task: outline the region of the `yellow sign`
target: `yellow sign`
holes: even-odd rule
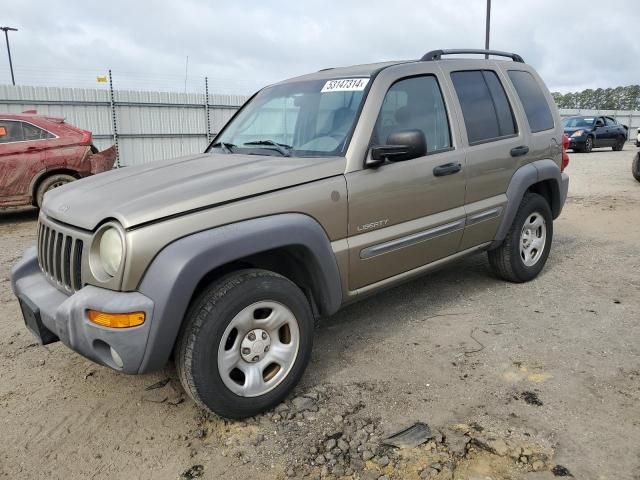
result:
[[[105,75],[101,75],[96,77],[97,83],[108,83],[108,77]]]

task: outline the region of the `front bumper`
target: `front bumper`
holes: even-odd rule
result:
[[[39,268],[36,250],[34,246],[26,251],[21,261],[12,269],[11,278],[13,292],[23,304],[28,305],[35,310],[45,328],[46,344],[57,337],[68,347],[95,362],[123,372],[132,374],[139,373],[147,344],[154,307],[153,301],[139,292],[118,292],[88,285],[71,295],[64,293],[49,283]],[[145,322],[137,327],[118,329],[104,327],[91,323],[86,316],[87,309],[92,309],[112,313],[123,313],[141,311],[145,312]],[[38,341],[44,342],[41,336]]]
[[[571,149],[578,148],[582,148],[585,146],[586,136],[581,136],[583,137],[569,137],[569,144],[568,148]]]

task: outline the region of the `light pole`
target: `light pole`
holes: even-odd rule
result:
[[[13,68],[11,55],[8,36],[8,31],[19,31],[15,28],[9,27],[3,26],[5,27],[0,27],[0,30],[4,31],[5,37],[8,56],[9,63],[11,75],[12,83],[15,87],[15,81]]]
[[[490,20],[491,4],[491,0],[487,0],[486,15],[486,23],[485,44],[485,50],[489,50],[490,32]],[[487,53],[484,57],[488,60],[489,56]]]

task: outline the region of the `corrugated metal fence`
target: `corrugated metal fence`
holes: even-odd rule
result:
[[[16,113],[34,109],[40,114],[65,117],[69,123],[93,132],[94,142],[98,148],[102,149],[114,144],[114,114],[120,165],[134,165],[151,161],[202,152],[212,137],[220,130],[247,97],[240,95],[227,95],[209,94],[207,103],[204,88],[202,94],[187,93],[113,90],[113,107],[108,89],[89,89],[0,85],[0,112]]]
[[[0,85],[0,112],[16,113],[35,108],[41,114],[66,117],[67,121],[81,128],[92,131],[97,148],[103,149],[114,143],[114,114],[120,165],[132,165],[204,151],[209,141],[224,125],[248,97],[240,95],[205,94],[206,88],[201,94],[187,93],[113,90],[113,106],[109,89],[92,89],[16,86]],[[591,110],[560,109],[561,117],[575,115],[610,115],[629,127],[629,136],[634,139],[640,124],[640,111]]]

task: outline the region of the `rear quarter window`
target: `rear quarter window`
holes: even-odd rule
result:
[[[524,108],[531,132],[538,132],[554,128],[554,120],[546,98],[539,84],[533,76],[528,71],[509,70],[508,75]]]

